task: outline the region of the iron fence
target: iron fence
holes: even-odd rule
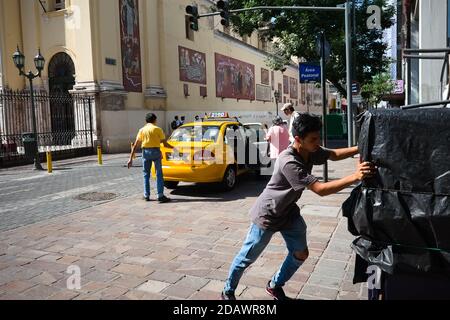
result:
[[[89,95],[62,93],[49,93],[45,91],[39,91],[34,94],[37,136],[39,151],[43,157],[46,151],[52,151],[54,159],[58,159],[93,154],[94,150],[93,123],[92,119],[93,115],[94,97]],[[23,133],[32,132],[32,115],[30,91],[22,91],[2,90],[0,94],[0,167],[12,166],[33,162],[26,158],[22,137]]]

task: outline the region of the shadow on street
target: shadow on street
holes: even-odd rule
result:
[[[170,194],[176,196],[188,196],[194,198],[205,198],[209,200],[219,201],[222,202],[238,200],[248,197],[256,197],[260,195],[269,181],[271,176],[262,176],[258,177],[251,173],[247,173],[237,177],[236,187],[230,191],[222,191],[220,185],[211,183],[185,184],[179,185],[176,189],[171,191]],[[201,199],[173,199],[173,202],[182,202],[197,201]]]

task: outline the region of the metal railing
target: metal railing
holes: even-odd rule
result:
[[[43,156],[47,150],[54,152],[54,159],[79,156],[94,153],[94,148],[92,118],[94,102],[94,97],[86,95],[73,95],[66,93],[49,93],[45,91],[40,91],[34,93],[38,150]],[[0,167],[12,166],[21,164],[32,163],[25,155],[24,145],[22,139],[23,133],[32,132],[31,102],[30,91],[22,91],[2,90],[0,94]]]
[[[409,65],[409,60],[412,59],[439,60],[443,60],[443,64],[441,69],[440,80],[440,89],[439,93],[440,95],[437,100],[433,101],[403,106],[402,109],[411,109],[425,107],[435,106],[439,106],[446,107],[450,102],[450,88],[447,88],[446,98],[443,95],[444,87],[449,85],[450,67],[449,63],[450,53],[450,48],[421,49],[412,49],[408,48],[403,50],[403,58],[407,60],[407,65]],[[423,55],[423,53],[443,53],[443,55]],[[447,79],[444,86],[444,75]],[[408,66],[408,70],[410,71]]]

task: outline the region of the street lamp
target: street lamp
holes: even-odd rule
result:
[[[279,115],[278,112],[278,103],[280,96],[280,92],[277,90],[275,90],[274,93],[275,102],[276,106],[276,112],[277,116]]]
[[[35,74],[30,71],[26,74],[23,70],[25,63],[25,57],[17,45],[17,50],[12,57],[15,65],[18,69],[20,75],[25,77],[29,80],[30,88],[30,94],[32,114],[32,129],[34,138],[36,145],[36,152],[34,156],[34,170],[43,170],[39,160],[39,154],[37,134],[36,125],[35,104],[34,99],[34,93],[32,80],[37,77],[40,77],[45,65],[45,60],[41,53],[39,48],[38,53],[34,59],[35,68],[39,71]]]

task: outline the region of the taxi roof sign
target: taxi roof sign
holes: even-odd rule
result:
[[[226,112],[212,112],[207,115],[207,118],[229,118],[229,114]]]
[[[201,120],[204,121],[229,121],[240,122],[238,118],[239,117],[230,117],[228,113],[229,112],[212,112],[204,116],[206,117]]]

